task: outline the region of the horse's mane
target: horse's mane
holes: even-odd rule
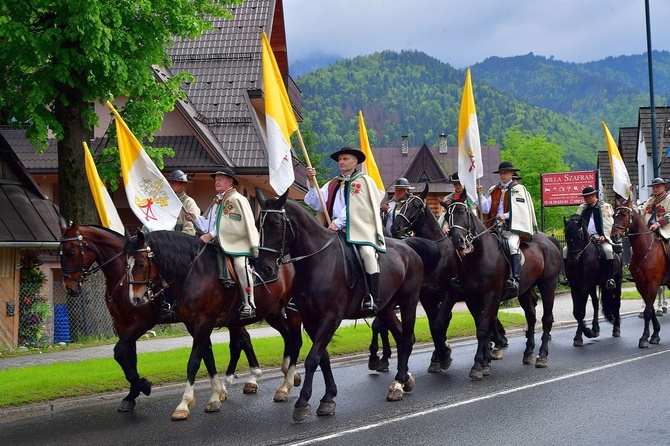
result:
[[[566,241],[573,239],[569,236],[582,231],[585,229],[585,222],[580,214],[573,214],[565,223],[564,231],[565,231]]]
[[[209,245],[205,246],[199,238],[185,233],[172,231],[154,231],[146,234],[146,245],[150,247],[155,254],[154,258],[159,268],[160,273],[164,280],[169,281],[177,280],[184,281],[191,271],[194,260],[198,260],[197,264],[212,270],[216,270],[216,247]]]

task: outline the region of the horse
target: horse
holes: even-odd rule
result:
[[[466,301],[476,323],[478,346],[474,363],[469,375],[472,380],[480,380],[490,373],[490,354],[487,348],[491,327],[501,301],[512,297],[504,291],[504,284],[508,276],[509,262],[506,255],[501,248],[501,244],[505,242],[495,228],[488,229],[464,202],[455,201],[448,205],[442,203],[446,208],[451,237],[455,248],[463,259],[460,269],[460,274]],[[539,232],[534,234],[532,241],[522,243],[521,248],[525,261],[521,268],[519,291],[519,302],[524,311],[527,322],[526,345],[523,357],[523,364],[532,364],[534,357],[535,342],[534,337],[536,318],[535,307],[538,300],[533,288],[537,286],[542,297],[543,310],[542,323],[543,331],[539,354],[535,362],[536,368],[547,368],[548,344],[553,323],[553,308],[556,285],[561,268],[562,255],[556,246],[545,234]]]
[[[255,300],[257,307],[257,314],[255,318],[240,320],[238,310],[241,300],[238,287],[225,288],[218,278],[217,269],[217,248],[211,244],[205,244],[197,238],[183,233],[171,231],[155,231],[145,234],[141,232],[127,244],[130,293],[133,299],[142,299],[148,295],[153,296],[169,290],[175,301],[172,310],[179,321],[183,323],[193,338],[193,346],[188,360],[185,390],[181,401],[172,414],[172,420],[187,419],[195,402],[194,383],[202,359],[205,365],[214,389],[218,380],[211,350],[210,335],[215,327],[239,327],[256,322],[264,318],[280,331],[285,342],[283,369],[286,379],[275,395],[275,401],[286,401],[296,378],[295,367],[302,342],[300,316],[296,311],[286,311],[286,318],[282,310],[289,298],[289,291],[293,276],[293,270],[281,271],[276,280],[265,282],[255,288]],[[214,391],[205,407],[206,412],[217,411],[220,407],[220,400]]]
[[[322,226],[312,213],[288,196],[287,192],[280,196],[266,199],[262,191],[256,189],[256,195],[261,206],[260,219],[261,245],[257,265],[263,275],[272,275],[288,262],[295,266],[295,277],[292,288],[293,299],[303,319],[303,325],[313,344],[305,360],[305,375],[302,389],[294,407],[293,420],[302,421],[311,416],[310,400],[315,369],[320,366],[325,382],[325,393],[316,412],[320,417],[335,414],[337,389],[331,368],[327,347],[342,320],[365,317],[368,313],[361,309],[361,301],[365,291],[365,279],[357,267],[350,248],[345,242],[341,231],[334,232]],[[386,239],[386,253],[379,255],[380,278],[379,309],[377,315],[390,330],[398,346],[398,359],[397,372],[386,396],[387,401],[403,400],[404,393],[413,389],[416,380],[408,370],[408,362],[414,343],[414,327],[419,293],[424,277],[424,263],[429,268],[439,254],[437,247],[422,239],[406,241]],[[400,308],[402,322],[400,328],[394,312],[396,305]]]
[[[624,201],[619,198],[615,200],[614,224],[611,233],[612,238],[616,243],[624,237],[629,237],[632,253],[629,269],[637,288],[645,303],[643,333],[638,343],[638,348],[648,348],[650,344],[658,344],[660,340],[660,324],[653,307],[659,287],[670,285],[670,263],[663,244],[657,235],[648,229],[641,214],[632,202],[630,198]],[[653,332],[650,337],[649,323],[651,320],[653,327]]]
[[[451,284],[451,279],[459,274],[460,260],[457,255],[450,238],[444,234],[426,201],[429,191],[429,185],[427,184],[420,194],[410,196],[400,208],[391,228],[393,238],[403,238],[410,234],[430,240],[436,241],[441,251],[440,261],[428,279],[421,291],[420,302],[426,312],[435,347],[428,370],[429,373],[435,373],[448,369],[451,363],[451,349],[447,342],[446,331],[435,332],[436,318],[450,318],[454,305],[458,302],[465,300],[463,294]],[[496,316],[493,334],[495,344],[494,359],[502,359],[502,350],[507,344],[507,340],[504,335],[505,331]]]
[[[595,338],[599,336],[599,304],[597,286],[601,289],[603,313],[608,322],[613,324],[612,337],[620,337],[620,316],[622,269],[621,254],[615,253],[614,257],[615,267],[614,278],[616,285],[616,289],[606,289],[605,284],[607,279],[606,266],[599,258],[599,241],[589,236],[586,221],[578,213],[564,220],[564,233],[567,246],[567,257],[564,261],[566,276],[569,282],[573,304],[573,315],[578,323],[573,343],[575,347],[583,346],[583,339],[582,334],[589,338]],[[592,297],[593,313],[592,328],[588,327],[584,321],[588,296]]]
[[[70,296],[76,296],[80,294],[87,278],[101,269],[106,278],[107,293],[106,304],[113,321],[116,332],[119,338],[114,348],[114,358],[121,367],[130,386],[129,392],[122,400],[118,408],[118,412],[129,412],[134,410],[139,394],[150,395],[152,388],[151,382],[138,374],[136,342],[146,331],[158,324],[174,323],[178,322],[167,309],[168,301],[155,299],[144,305],[131,301],[127,284],[126,263],[126,238],[104,227],[73,224],[69,228],[66,222],[61,216],[60,220],[61,236],[59,252],[64,286]],[[256,377],[260,376],[261,370],[253,350],[247,330],[243,327],[230,327],[230,362],[226,372],[225,384],[231,384],[241,351],[245,352],[250,368],[251,376],[244,386],[243,393],[256,393],[257,388]],[[228,395],[224,385],[221,394],[224,399]]]

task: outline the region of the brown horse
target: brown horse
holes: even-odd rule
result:
[[[637,289],[645,302],[644,319],[645,323],[643,333],[638,344],[639,348],[648,348],[650,344],[656,344],[660,342],[660,325],[653,307],[659,287],[670,285],[670,263],[664,249],[663,243],[656,234],[649,230],[644,221],[642,216],[630,199],[624,201],[618,198],[615,202],[614,222],[611,234],[614,241],[618,241],[625,236],[629,238],[632,250],[632,255],[629,268]],[[650,337],[649,323],[651,320],[654,330]]]
[[[327,348],[343,318],[356,319],[368,315],[360,308],[365,289],[364,280],[341,233],[328,230],[304,207],[288,198],[288,194],[267,199],[257,188],[257,197],[261,206],[260,230],[261,234],[261,249],[257,265],[262,274],[271,275],[287,263],[293,263],[296,271],[292,289],[293,298],[303,318],[303,326],[314,343],[305,361],[305,380],[293,412],[293,419],[300,422],[311,415],[310,400],[314,373],[320,366],[325,382],[325,393],[317,410],[317,415],[331,415],[335,413],[337,387],[332,373]],[[415,380],[408,371],[408,362],[414,343],[414,326],[420,289],[424,276],[424,261],[429,266],[439,254],[433,243],[418,238],[405,241],[386,239],[387,252],[379,256],[380,277],[379,310],[377,315],[392,332],[398,347],[398,366],[395,378],[387,394],[387,401],[401,400],[406,392],[411,391]],[[394,311],[396,304],[400,309],[402,324],[400,329]],[[290,254],[291,260],[284,260]]]
[[[285,343],[283,370],[285,374],[285,381],[275,395],[275,401],[286,401],[297,377],[295,368],[302,341],[300,315],[293,311],[287,311],[286,317],[283,310],[289,298],[289,292],[293,277],[293,270],[281,271],[277,280],[269,281],[255,287],[255,298],[257,313],[255,318],[240,320],[238,309],[240,304],[239,287],[225,288],[218,278],[216,258],[217,250],[215,246],[203,243],[196,237],[173,231],[155,231],[147,234],[141,233],[128,243],[128,266],[130,277],[130,295],[137,300],[146,296],[169,292],[174,298],[173,310],[177,319],[184,324],[193,338],[193,345],[187,367],[187,379],[182,399],[172,415],[173,420],[188,419],[191,407],[195,404],[194,389],[195,377],[203,360],[214,389],[218,380],[212,356],[210,365],[207,360],[211,355],[210,335],[215,327],[239,327],[257,322],[264,318],[283,335]],[[216,411],[220,406],[220,400],[214,391],[205,407],[205,411]]]
[[[148,396],[151,392],[151,382],[139,375],[137,368],[137,358],[136,341],[148,330],[156,325],[178,322],[173,313],[169,311],[170,301],[155,298],[143,306],[129,298],[126,269],[126,238],[101,226],[73,225],[69,227],[62,217],[60,223],[62,233],[60,251],[60,259],[64,286],[70,295],[75,296],[80,294],[87,278],[100,269],[106,277],[107,293],[106,303],[119,339],[114,348],[114,357],[121,367],[130,385],[130,390],[127,396],[123,398],[118,408],[120,412],[132,411],[136,405],[136,398],[142,393]],[[260,375],[260,368],[251,344],[248,333],[244,327],[230,327],[230,360],[225,379],[226,383],[231,383],[241,351],[245,351],[250,367],[251,377],[244,387],[244,393],[254,393],[257,388],[256,377]],[[224,399],[228,393],[224,386],[221,392]],[[275,397],[282,398],[279,390]]]
[[[476,323],[478,346],[474,364],[470,372],[471,379],[480,380],[490,372],[490,356],[487,346],[493,322],[501,300],[510,298],[504,291],[504,284],[509,274],[509,262],[500,247],[504,242],[496,231],[487,229],[466,204],[461,202],[453,202],[447,206],[447,216],[452,240],[455,248],[464,259],[459,270],[466,301]],[[535,233],[532,242],[522,244],[521,249],[525,260],[521,269],[519,291],[519,303],[524,310],[527,323],[526,335],[527,339],[523,360],[524,365],[533,363],[535,342],[534,337],[536,318],[535,307],[538,300],[532,289],[537,285],[542,297],[543,310],[542,323],[543,329],[542,340],[535,366],[542,368],[547,367],[548,344],[553,323],[553,308],[555,291],[562,261],[562,255],[554,243],[544,233]]]

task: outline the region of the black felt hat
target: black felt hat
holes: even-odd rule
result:
[[[497,174],[501,172],[499,171],[511,171],[516,172],[520,170],[513,167],[513,163],[506,161],[501,163],[500,162],[498,170],[492,173]]]
[[[224,175],[232,178],[233,180],[233,184],[235,185],[239,185],[239,183],[235,176],[234,172],[232,168],[228,166],[222,166],[214,173],[210,174],[211,178],[216,178],[216,175]]]
[[[357,159],[359,164],[364,162],[366,158],[365,154],[360,150],[349,147],[345,147],[329,156],[335,161],[339,161],[339,156],[345,154],[354,155]]]

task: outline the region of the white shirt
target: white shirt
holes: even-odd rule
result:
[[[481,198],[481,210],[483,214],[488,214],[491,209],[491,196],[489,195]],[[504,214],[505,218],[509,218],[509,213],[505,213],[504,213],[504,206],[503,199],[501,199],[498,206],[497,215]],[[508,191],[505,193],[509,193],[509,187],[512,181],[505,184],[500,183],[500,186],[508,188]]]
[[[346,226],[346,206],[345,187],[339,187],[336,192],[336,195],[333,204],[333,215],[331,216],[331,220],[340,230]],[[304,203],[319,212],[326,213],[328,212],[322,208],[320,200],[319,200],[316,188],[310,185],[308,192],[304,198]],[[328,186],[330,182],[328,182],[320,188],[324,203],[328,203]]]
[[[217,216],[220,204],[213,202],[206,214],[206,215],[197,216],[193,222],[197,229],[201,232],[205,233],[209,233],[214,240],[218,235],[216,225]],[[217,199],[221,200],[224,193],[216,195]]]

